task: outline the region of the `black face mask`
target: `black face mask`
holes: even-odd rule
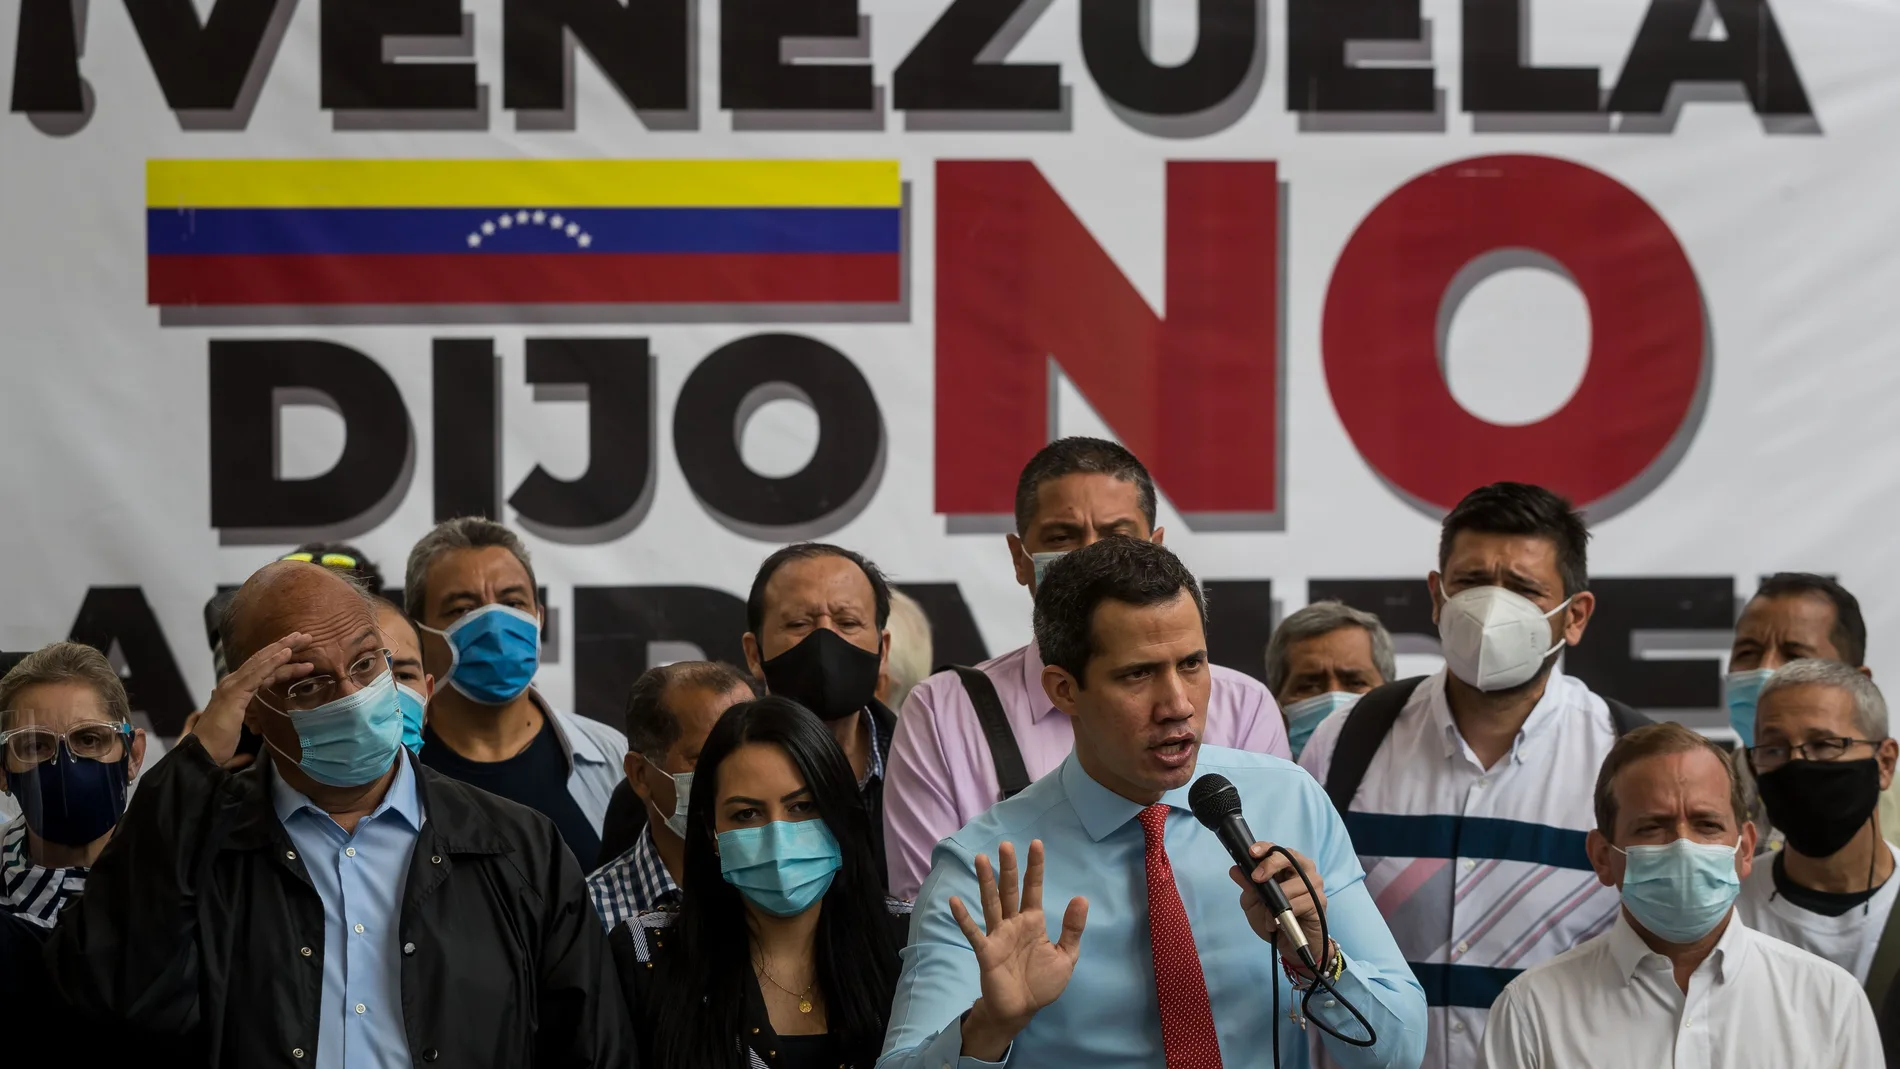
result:
[[[881,661],[880,654],[860,649],[831,629],[819,628],[782,654],[761,663],[769,693],[793,699],[826,721],[841,719],[867,706],[875,695]]]
[[[1828,857],[1845,848],[1877,808],[1880,792],[1880,765],[1875,757],[1862,760],[1832,761],[1793,760],[1757,778],[1759,792],[1773,826],[1783,832],[1790,847],[1808,858]]]

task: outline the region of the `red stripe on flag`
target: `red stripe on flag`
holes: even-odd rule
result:
[[[148,302],[160,306],[291,305],[671,304],[894,303],[901,299],[901,254],[475,254],[427,255],[148,256]]]

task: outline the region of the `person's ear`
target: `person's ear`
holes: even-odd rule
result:
[[[1081,688],[1079,681],[1065,669],[1047,664],[1041,673],[1041,682],[1046,695],[1056,709],[1071,717],[1076,716],[1078,692]]]
[[[1158,526],[1155,527],[1149,540],[1152,544],[1159,545],[1163,545],[1165,534],[1165,527]]]
[[[642,801],[652,803],[652,791],[643,774],[645,762],[642,755],[629,751],[623,758],[623,771],[633,793]]]
[[[887,674],[889,654],[891,650],[891,636],[889,631],[886,629],[880,632],[879,669],[881,676]]]
[[[1600,883],[1605,886],[1618,887],[1623,876],[1619,862],[1623,858],[1597,829],[1591,829],[1586,836],[1586,853]]]
[[[1858,671],[1871,681],[1875,677],[1870,666],[1862,665],[1857,668]]]
[[[1034,563],[1018,535],[1006,533],[1006,543],[1009,549],[1016,582],[1025,588],[1033,591]]]
[[[1736,863],[1738,877],[1746,881],[1752,871],[1758,839],[1757,829],[1753,821],[1745,821],[1742,826]]]
[[[1594,611],[1595,603],[1594,594],[1588,591],[1581,591],[1572,596],[1566,609],[1563,636],[1567,645],[1574,646],[1580,642]]]
[[[423,682],[422,694],[425,700],[425,720],[427,704],[432,699],[435,692],[436,684],[436,678],[434,674],[425,672]]]
[[[135,728],[129,750],[128,780],[135,779],[139,775],[147,749],[147,736],[144,728]]]
[[[763,685],[765,680],[759,643],[754,634],[748,631],[742,637],[742,646],[747,666],[751,675]]]
[[[1892,738],[1885,738],[1878,744],[1876,755],[1880,769],[1880,784],[1882,791],[1887,790],[1892,784],[1896,768],[1896,762],[1900,760],[1900,742]]]
[[[1436,571],[1428,572],[1427,583],[1432,605],[1432,621],[1434,625],[1438,624],[1442,608],[1446,599],[1442,587],[1442,575]]]

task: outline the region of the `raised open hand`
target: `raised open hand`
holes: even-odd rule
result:
[[[298,661],[294,655],[311,641],[309,636],[299,632],[291,634],[264,647],[219,681],[210,700],[186,733],[197,737],[213,760],[221,764],[233,761],[245,713],[252,699],[260,690],[307,676],[313,671],[313,664]]]
[[[1018,891],[1016,848],[1007,841],[1000,846],[1001,886],[986,855],[977,855],[976,868],[985,920],[980,927],[959,897],[949,899],[952,914],[976,953],[981,977],[981,996],[965,1025],[963,1054],[994,1061],[1035,1014],[1060,996],[1074,972],[1088,909],[1087,899],[1076,896],[1066,907],[1059,941],[1050,942],[1042,902],[1044,851],[1040,839],[1030,843],[1027,868]]]

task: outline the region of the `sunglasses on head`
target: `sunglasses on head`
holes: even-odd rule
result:
[[[308,552],[297,552],[280,557],[279,561],[292,561],[308,563],[316,563],[326,567],[347,570],[355,570],[359,565],[358,560],[350,555],[338,553],[324,553],[319,555]]]

